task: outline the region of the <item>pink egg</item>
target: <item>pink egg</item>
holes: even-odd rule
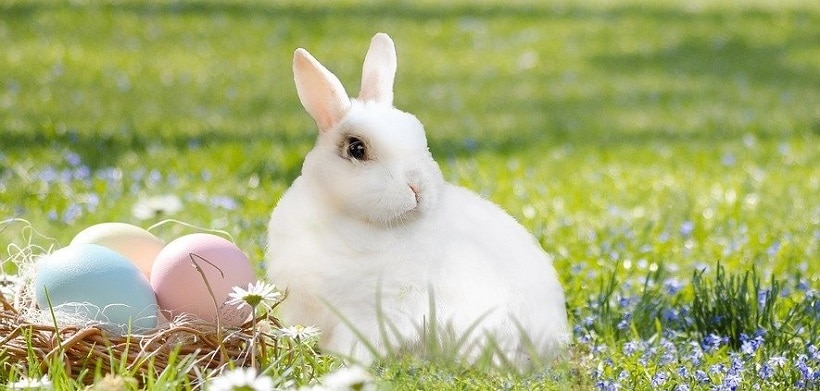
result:
[[[247,257],[238,247],[228,240],[218,236],[202,233],[181,236],[167,244],[156,257],[151,270],[150,281],[155,292],[160,309],[169,312],[172,317],[184,314],[189,314],[204,320],[214,322],[219,318],[222,324],[230,326],[239,326],[249,318],[251,308],[246,305],[242,308],[226,304],[233,286],[245,287],[256,279],[251,265]]]

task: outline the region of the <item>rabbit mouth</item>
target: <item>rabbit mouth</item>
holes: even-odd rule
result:
[[[424,214],[425,206],[421,199],[417,199],[417,201],[410,207],[406,209],[400,209],[391,211],[383,215],[371,220],[377,220],[379,223],[390,226],[397,225],[405,225],[413,222],[419,219]]]

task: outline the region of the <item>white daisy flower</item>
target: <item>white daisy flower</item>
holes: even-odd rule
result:
[[[226,372],[219,376],[213,378],[207,383],[206,391],[269,391],[274,389],[274,380],[268,376],[264,375],[257,376],[257,372],[255,368],[242,368],[240,367]]]
[[[279,328],[276,332],[278,336],[292,339],[300,341],[308,341],[318,337],[321,333],[321,330],[315,326],[311,326],[294,325],[290,326]]]
[[[283,294],[277,289],[275,285],[261,281],[257,281],[256,284],[249,283],[247,290],[237,286],[233,287],[226,304],[235,306],[238,308],[242,308],[247,305],[254,309],[261,304],[268,312],[278,303],[283,299]]]
[[[53,385],[51,381],[46,374],[44,376],[38,379],[36,378],[29,378],[25,376],[21,377],[18,381],[8,384],[7,386],[9,390],[53,390]]]
[[[322,379],[322,384],[330,389],[337,390],[373,390],[375,387],[372,376],[366,370],[360,366],[352,366],[339,369],[329,374],[325,375]]]
[[[341,368],[331,373],[327,374],[320,379],[319,384],[308,387],[302,387],[299,391],[341,391],[358,390],[367,391],[376,390],[377,388],[373,378],[365,369],[359,366],[350,366]]]
[[[155,219],[162,216],[171,215],[183,209],[182,201],[176,195],[170,194],[150,197],[140,199],[132,208],[131,212],[134,217],[141,220]]]

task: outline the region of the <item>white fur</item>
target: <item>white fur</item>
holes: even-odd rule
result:
[[[469,191],[446,183],[428,150],[423,126],[415,117],[392,107],[392,83],[395,70],[395,49],[387,34],[375,35],[365,62],[361,99],[340,98],[335,87],[339,81],[303,49],[296,50],[294,70],[300,98],[321,129],[314,149],[306,156],[302,172],[273,210],[269,227],[267,255],[269,280],[288,291],[288,297],[280,308],[285,323],[319,326],[323,331],[320,347],[363,360],[373,358],[348,322],[383,354],[387,345],[414,343],[421,338],[420,329],[432,312],[429,303],[434,303],[437,322],[459,337],[478,321],[462,353],[473,357],[492,339],[515,362],[524,362],[530,352],[543,359],[553,357],[569,338],[563,291],[551,261],[530,233],[500,208]],[[340,146],[349,135],[366,142],[371,160],[364,162],[340,156]]]

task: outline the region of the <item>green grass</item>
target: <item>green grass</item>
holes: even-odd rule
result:
[[[582,327],[566,361],[549,372],[521,376],[489,373],[451,365],[399,359],[376,368],[380,378],[399,389],[438,388],[588,389],[627,370],[625,384],[648,389],[654,375],[638,356],[622,354],[623,344],[634,339],[660,344],[662,310],[690,309],[705,292],[716,292],[714,309],[732,301],[713,285],[692,285],[698,269],[711,268],[699,276],[717,285],[717,261],[736,279],[755,266],[763,287],[778,284],[785,297],[773,312],[785,326],[800,326],[799,319],[786,318],[812,298],[796,287],[820,288],[820,43],[820,6],[813,1],[725,3],[716,1],[624,2],[564,1],[542,6],[480,2],[325,2],[199,1],[191,3],[158,0],[117,2],[0,1],[0,218],[21,217],[62,246],[85,226],[104,221],[124,221],[147,226],[157,221],[133,218],[132,205],[147,197],[171,193],[183,200],[183,208],[173,216],[189,223],[226,230],[252,258],[261,262],[268,215],[295,176],[316,135],[313,123],[300,106],[292,82],[290,59],[295,47],[305,47],[330,68],[355,95],[366,44],[376,31],[386,31],[395,39],[399,58],[395,105],[417,115],[426,125],[430,146],[448,179],[493,199],[526,225],[553,257],[565,287],[573,323]],[[19,229],[11,225],[0,231],[1,244],[27,242]],[[681,324],[690,334],[670,338],[680,349],[703,335]],[[792,338],[777,347],[788,354],[801,354],[800,341]],[[706,357],[712,364],[731,358],[726,346]],[[661,289],[671,279],[681,282],[682,290],[671,296]],[[771,350],[750,361],[752,368],[778,352]],[[174,225],[161,233],[170,238],[184,230]],[[631,317],[626,330],[616,328],[627,311]]]

